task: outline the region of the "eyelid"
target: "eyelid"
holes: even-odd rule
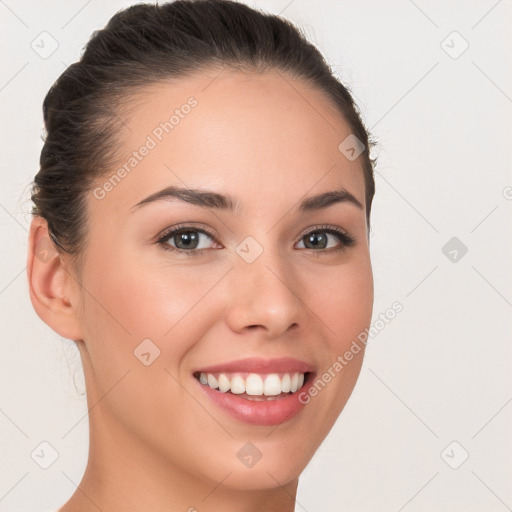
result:
[[[156,237],[156,241],[158,242],[168,237],[171,233],[184,231],[188,230],[201,232],[207,235],[218,243],[215,235],[206,224],[200,223],[188,222],[180,223],[175,225],[169,226],[159,233]]]
[[[348,232],[339,226],[327,224],[323,224],[319,225],[314,225],[306,228],[300,236],[299,241],[308,234],[317,232],[322,231],[334,231],[343,235],[350,236]]]

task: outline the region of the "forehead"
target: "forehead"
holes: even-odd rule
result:
[[[257,74],[225,69],[214,69],[197,76],[155,83],[138,90],[130,99],[129,108],[120,114],[124,124],[118,162],[113,171],[101,180],[100,185],[113,173],[123,175],[108,196],[109,201],[115,201],[124,211],[145,196],[169,185],[201,187],[218,190],[248,200],[256,194],[278,200],[287,191],[298,198],[314,187],[316,192],[342,186],[346,188],[364,204],[364,181],[360,159],[351,162],[337,148],[351,132],[350,127],[330,100],[320,91],[279,71],[269,71]]]

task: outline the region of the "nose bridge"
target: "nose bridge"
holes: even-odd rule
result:
[[[293,269],[286,261],[284,256],[277,247],[257,242],[253,237],[248,237],[236,247],[237,254],[231,278],[233,278],[228,316],[228,320],[233,330],[240,331],[247,327],[259,326],[267,331],[269,337],[277,337],[296,324],[301,325],[304,321],[304,307],[297,293],[298,283],[293,274]]]

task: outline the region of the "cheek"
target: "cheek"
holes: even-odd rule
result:
[[[127,357],[119,355],[125,353],[133,359],[133,351],[144,339],[150,339],[159,348],[162,364],[170,366],[174,363],[178,364],[180,360],[204,334],[215,319],[216,312],[208,298],[208,292],[226,271],[222,268],[214,267],[170,264],[163,258],[156,262],[146,262],[134,252],[134,256],[118,253],[108,258],[90,258],[86,286],[89,293],[85,297],[89,307],[88,315],[84,322],[91,340],[108,339],[114,357]]]
[[[308,278],[307,285],[311,290],[306,295],[306,303],[319,319],[318,324],[322,326],[325,340],[323,364],[312,384],[314,388],[311,399],[316,405],[315,413],[310,419],[309,424],[320,440],[326,435],[344,407],[356,384],[362,365],[365,349],[365,345],[357,337],[370,326],[373,308],[373,275],[369,257],[360,254],[353,262],[334,268],[325,269]]]
[[[325,337],[329,342],[329,350],[333,358],[344,351],[370,323],[373,309],[373,276],[369,257],[362,255],[354,259],[354,262],[336,267],[324,268],[307,278],[304,302],[312,309],[324,328]]]

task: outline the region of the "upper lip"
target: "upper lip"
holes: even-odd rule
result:
[[[224,372],[229,373],[241,372],[256,373],[281,373],[296,372],[305,373],[314,371],[314,366],[304,361],[289,357],[284,357],[275,359],[253,358],[248,358],[226,362],[210,366],[197,369],[196,372],[207,373],[220,373]]]

